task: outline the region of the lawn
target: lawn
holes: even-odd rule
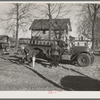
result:
[[[100,76],[99,63],[100,59],[98,55],[98,57],[96,57],[95,62],[93,65],[86,67],[81,67],[68,64],[69,63],[60,64],[60,66],[56,68],[54,67],[50,69],[51,68],[47,68],[49,64],[50,63],[45,60],[39,59],[36,60],[36,63],[34,69],[31,64],[31,66],[28,65],[15,63],[18,62],[18,58],[13,58],[15,57],[10,55],[10,57],[8,56],[2,57],[7,59],[8,60],[2,59],[0,57],[0,90],[3,91],[9,91],[7,90],[13,91],[17,91],[15,90],[22,91],[51,91],[55,90],[60,91],[73,91],[71,90],[78,91],[96,91],[100,90]],[[12,62],[12,60],[9,60],[9,58],[14,60],[16,62]]]

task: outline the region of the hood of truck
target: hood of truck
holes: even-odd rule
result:
[[[88,52],[89,50],[89,48],[85,46],[75,46],[71,48],[71,52],[75,54],[75,53],[84,52]]]

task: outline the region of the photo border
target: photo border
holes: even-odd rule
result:
[[[63,100],[61,99],[66,100],[99,100],[100,98],[100,92],[94,91],[96,92],[80,92],[79,90],[80,94],[76,91],[75,90],[75,92],[69,92],[68,90],[69,93],[66,94],[71,96],[70,97],[68,96],[68,98],[63,96],[67,93],[64,93],[64,95],[61,94],[61,97],[58,97],[58,95],[60,95],[58,92],[55,96],[55,94],[51,94],[49,97],[46,93],[46,97],[38,97],[37,93],[34,95],[37,95],[37,97],[35,97],[31,95],[32,91],[27,92],[26,91],[24,95],[21,95],[22,92],[16,91],[15,93],[8,91],[9,92],[2,91],[3,93],[3,95],[0,91],[0,99],[3,100],[10,100],[8,99],[12,100],[10,99],[15,100],[13,99],[18,100],[22,99],[27,100],[31,99],[38,100],[45,100],[43,99],[50,100]],[[100,3],[100,0],[0,0],[0,3],[4,2],[4,3],[9,2],[13,3],[11,2],[24,2],[22,3],[26,2],[30,3],[28,2],[44,2],[42,3],[49,2],[62,2],[60,3],[67,2],[65,3],[70,2],[72,3],[75,2],[77,3],[78,2],[82,2],[83,3],[87,2],[92,3],[90,2],[96,3],[94,2],[99,3]],[[81,94],[82,94],[81,98],[80,96],[78,98],[78,95],[80,95]],[[86,96],[87,93],[90,93],[87,97]],[[76,97],[74,94],[76,92],[77,94]],[[13,96],[14,93],[16,96]],[[27,97],[27,95],[29,96],[31,97]],[[42,93],[44,92],[42,91],[41,91]],[[96,94],[95,95],[95,96],[92,95]],[[72,95],[73,95],[74,95],[73,98]],[[39,92],[38,94],[40,94]],[[17,93],[18,92],[20,93]]]

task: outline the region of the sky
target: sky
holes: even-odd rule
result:
[[[72,36],[77,37],[78,33],[77,35],[77,27],[78,23],[77,25],[78,21],[78,17],[77,16],[80,12],[81,7],[77,4],[71,4],[67,6],[66,9],[70,9],[71,11],[64,17],[66,18],[70,18],[72,29],[72,31],[68,33]],[[4,14],[6,12],[11,8],[11,4],[7,3],[0,3],[0,15]],[[26,33],[20,32],[22,33],[18,36],[21,37],[25,37],[26,38],[31,36],[31,31],[30,30]],[[0,27],[0,34],[3,34],[4,33],[2,29]],[[40,16],[38,12],[36,11],[35,10],[35,14],[39,16]]]

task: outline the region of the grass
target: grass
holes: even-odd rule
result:
[[[41,90],[39,91],[44,90],[62,90],[56,87],[52,84],[42,78],[34,72],[29,69],[28,68],[23,66],[24,65],[19,66],[16,64],[12,64],[11,62],[0,59],[0,90],[2,91],[15,90],[22,91],[26,90],[30,91],[28,90],[32,91]]]
[[[78,67],[73,65],[67,64],[60,64],[60,67],[54,68],[56,67],[50,68],[52,69],[48,68],[47,67],[49,63],[44,61],[42,63],[38,62],[36,64],[34,68],[30,67],[31,66],[22,65],[18,65],[7,60],[1,59],[0,60],[0,90],[3,91],[17,91],[15,90],[22,91],[50,91],[55,90],[59,91],[66,90],[89,90],[94,89],[92,90],[96,90],[98,89],[93,86],[97,86],[100,87],[98,85],[100,78],[100,74],[99,65],[100,60],[99,56],[97,57],[96,58],[95,62],[93,65],[86,67]],[[88,80],[91,80],[91,84],[93,83],[94,85],[90,85],[93,87],[90,87],[88,88],[89,85],[85,85],[85,80],[87,83],[87,84],[89,83]],[[75,88],[73,84],[73,83],[75,82]],[[95,79],[97,80],[99,81],[95,81]],[[80,88],[83,87],[85,88]],[[84,83],[83,81],[84,79]],[[76,81],[77,80],[79,81]],[[64,84],[65,83],[67,84]]]

